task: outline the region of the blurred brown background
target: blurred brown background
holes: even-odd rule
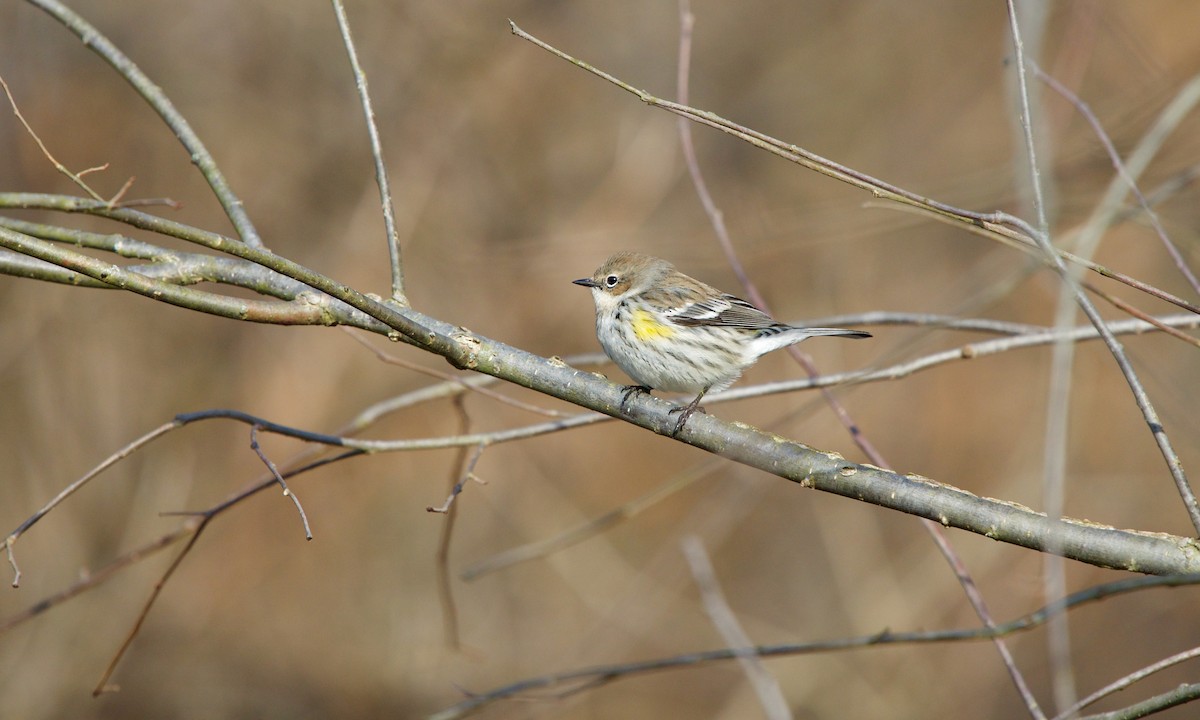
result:
[[[454,580],[463,650],[446,645],[434,558],[444,518],[424,510],[443,501],[458,457],[451,451],[382,456],[342,463],[293,481],[317,538],[306,544],[292,505],[272,490],[221,516],[171,582],[115,677],[123,691],[92,701],[89,693],[169,559],[162,554],[0,638],[0,715],[7,717],[420,717],[476,692],[533,675],[721,647],[679,549],[683,536],[703,538],[730,604],[755,643],[793,642],[893,630],[975,626],[978,620],[916,519],[800,488],[616,422],[486,450],[460,504],[450,561],[455,573],[502,550],[559,534],[688,472],[708,469],[702,480],[596,539],[470,583]],[[654,94],[673,96],[679,21],[676,2],[351,2],[348,8],[373,93],[394,186],[412,302],[428,313],[546,356],[596,351],[590,297],[572,284],[617,248],[650,251],[723,288],[737,290],[682,165],[674,119],[510,35],[506,20]],[[697,0],[691,103],[925,195],[968,208],[1022,213],[1004,3]],[[179,412],[226,406],[306,429],[332,431],[369,403],[431,383],[425,376],[385,365],[339,330],[258,326],[198,315],[124,294],[0,278],[0,527],[5,533],[107,454]],[[74,2],[163,88],[201,134],[273,250],[366,291],[387,293],[386,257],[367,143],[347,63],[328,4],[220,0],[188,3]],[[1058,285],[1014,253],[961,231],[864,204],[867,195],[698,127],[697,152],[745,264],[782,319],[879,310],[964,314],[1042,324],[1051,322]],[[1040,509],[1048,348],[983,359],[841,393],[858,423],[895,467]],[[71,35],[34,8],[13,0],[0,6],[0,67],[24,113],[61,161],[75,169],[112,163],[93,183],[109,194],[134,175],[133,197],[172,197],[185,205],[169,217],[225,232],[229,227],[178,144],[132,91]],[[0,593],[0,617],[8,617],[179,523],[159,511],[205,508],[261,474],[244,426],[211,422],[176,433],[120,464],[44,520],[17,547],[24,583]],[[1125,153],[1200,65],[1200,3],[1147,3],[1049,2],[1042,65],[1086,99]],[[797,718],[1025,717],[1024,710],[991,645],[889,648],[768,661]],[[1095,343],[1078,349],[1072,413],[1067,514],[1118,526],[1187,534],[1190,528],[1162,461],[1107,352]],[[633,678],[559,701],[492,705],[484,718],[745,718],[762,712],[736,663]],[[1194,591],[1176,590],[1115,599],[1071,615],[1078,689],[1085,694],[1143,665],[1200,643]],[[1092,132],[1058,97],[1043,98],[1053,228],[1065,232],[1087,215],[1112,172]],[[1157,335],[1125,341],[1189,470],[1200,468],[1196,350]],[[1041,605],[1042,559],[1034,553],[951,532],[998,619],[1009,619]],[[806,394],[714,406],[712,410],[863,460],[828,409]],[[880,327],[870,343],[811,342],[803,347],[828,371],[882,365],[980,338],[976,334]],[[1132,222],[1108,234],[1099,259],[1149,282],[1191,297],[1148,228]],[[9,114],[0,111],[0,189],[72,193]],[[373,437],[424,437],[458,431],[451,404],[424,404],[371,431]],[[1200,119],[1187,119],[1143,179],[1147,191],[1198,161]],[[1164,224],[1197,267],[1198,192],[1187,186],[1159,207]],[[1040,702],[1051,708],[1045,633],[1035,630],[1010,643]],[[466,403],[474,430],[537,423],[541,418],[474,395]],[[1112,708],[1197,678],[1194,664],[1162,673],[1105,705]],[[803,375],[781,352],[753,369],[742,384]],[[1070,564],[1071,589],[1122,576]],[[265,449],[281,462],[299,446],[266,437]],[[394,346],[407,359],[446,371],[446,363]],[[563,403],[505,387],[521,399],[565,410]],[[79,227],[115,228],[82,218],[52,218]],[[1160,717],[1194,717],[1187,706]]]

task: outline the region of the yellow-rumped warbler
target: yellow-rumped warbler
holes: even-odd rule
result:
[[[574,280],[575,284],[591,288],[596,310],[596,335],[608,357],[638,384],[627,389],[625,400],[634,392],[656,390],[697,394],[692,403],[674,410],[681,413],[672,434],[678,434],[707,392],[724,390],[764,354],[816,336],[871,337],[868,332],[836,328],[799,327],[780,323],[746,301],[683,274],[665,260],[634,252],[618,252],[605,261],[591,277]]]

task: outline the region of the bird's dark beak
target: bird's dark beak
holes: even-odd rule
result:
[[[572,280],[573,284],[591,288],[599,287],[599,283],[595,280],[591,278],[580,278],[582,279]]]

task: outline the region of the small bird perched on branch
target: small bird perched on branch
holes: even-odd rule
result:
[[[836,328],[800,327],[781,323],[744,300],[714,288],[680,272],[668,261],[640,253],[624,251],[612,255],[590,276],[572,282],[591,289],[596,311],[596,335],[607,356],[638,384],[628,387],[622,405],[633,393],[654,390],[697,394],[693,401],[672,411],[680,413],[672,435],[679,433],[706,393],[726,389],[764,354],[817,336],[870,337],[865,331]]]

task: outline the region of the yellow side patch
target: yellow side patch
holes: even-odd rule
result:
[[[631,325],[637,340],[649,340],[667,338],[672,336],[678,331],[674,327],[660,322],[655,315],[645,310],[636,309],[632,313]]]

